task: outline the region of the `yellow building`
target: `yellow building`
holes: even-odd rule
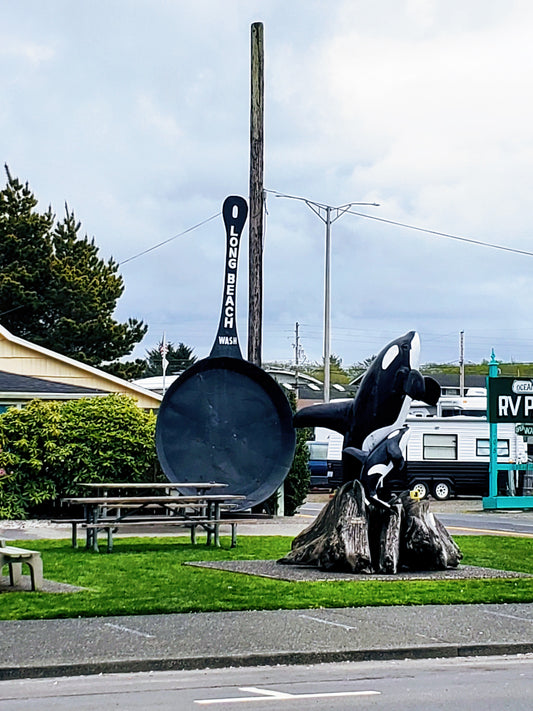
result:
[[[0,412],[10,405],[21,405],[34,398],[47,399],[72,399],[81,397],[102,396],[111,393],[122,393],[133,397],[142,409],[157,409],[162,399],[161,395],[63,355],[13,335],[7,329],[0,325]]]

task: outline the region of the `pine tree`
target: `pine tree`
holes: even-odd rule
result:
[[[168,363],[166,373],[170,375],[179,373],[183,371],[193,364],[198,359],[193,354],[193,349],[180,342],[176,348],[172,343],[167,342],[167,349],[166,358]],[[148,350],[145,364],[146,364],[143,375],[147,377],[162,375],[162,342],[160,342],[158,347]]]
[[[131,352],[133,348],[145,335],[148,326],[131,317],[126,323],[119,323],[112,316],[124,288],[122,277],[118,274],[118,264],[112,259],[106,262],[100,258],[94,240],[78,236],[81,226],[67,206],[65,218],[57,223],[50,207],[44,215],[36,211],[37,201],[27,184],[23,185],[17,178],[13,178],[6,165],[7,185],[0,193],[0,322],[9,330],[16,335],[93,366],[100,366],[104,363],[114,361]],[[110,364],[110,370],[115,370],[124,364]]]
[[[0,321],[6,328],[22,338],[39,337],[45,335],[46,327],[41,321],[43,294],[47,290],[50,276],[50,263],[52,255],[52,241],[50,233],[53,225],[54,217],[50,209],[44,214],[35,213],[37,201],[29,189],[11,176],[6,165],[8,180],[6,188],[0,192]]]

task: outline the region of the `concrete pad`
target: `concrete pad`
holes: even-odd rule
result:
[[[462,565],[442,571],[432,571],[402,572],[394,575],[372,574],[356,574],[321,570],[317,568],[309,566],[281,564],[274,560],[237,560],[233,561],[192,561],[184,564],[189,566],[201,567],[276,579],[293,582],[313,582],[346,581],[356,582],[367,581],[384,581],[391,582],[401,580],[449,580],[503,578],[516,578],[533,577],[532,575],[525,573]]]

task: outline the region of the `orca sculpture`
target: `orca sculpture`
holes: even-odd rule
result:
[[[362,484],[367,500],[372,500],[380,505],[387,505],[379,499],[378,490],[383,487],[385,478],[393,471],[400,472],[405,464],[407,445],[410,433],[409,426],[404,426],[389,433],[387,437],[379,443],[369,452],[353,447],[349,447],[343,450],[343,454],[349,458],[353,458],[362,466],[358,477]]]
[[[401,428],[405,422],[412,400],[419,400],[435,406],[440,396],[440,385],[432,378],[422,376],[418,370],[420,353],[420,340],[417,331],[412,331],[391,342],[380,352],[366,372],[354,400],[335,401],[306,407],[296,413],[293,420],[295,427],[310,427],[321,426],[335,430],[344,436],[344,448],[352,447],[369,452],[393,431]],[[360,470],[353,457],[349,458],[343,456],[343,480],[348,481],[356,478]]]

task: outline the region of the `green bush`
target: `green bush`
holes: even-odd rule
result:
[[[306,443],[311,437],[311,430],[308,428],[298,428],[296,431],[296,446],[293,461],[284,483],[284,512],[286,516],[291,516],[295,514],[299,506],[304,503],[309,489],[310,480],[309,459],[309,450]],[[288,398],[293,412],[296,412],[296,398],[294,392],[288,392]]]
[[[138,482],[153,480],[158,469],[154,438],[156,416],[140,409],[133,398],[122,395],[113,394],[105,397],[75,400],[62,403],[35,400],[22,409],[11,408],[0,416],[0,518],[26,518],[65,495],[77,495],[82,493],[79,482],[117,481]]]
[[[308,428],[297,428],[296,433],[296,447],[291,467],[284,481],[284,516],[293,516],[297,510],[305,501],[309,488],[310,479],[309,460],[309,450],[306,443],[311,438],[312,430]],[[278,500],[277,491],[264,502],[256,506],[254,510],[258,512],[264,511],[270,514],[278,513]],[[294,392],[288,392],[287,396],[293,413],[296,413],[296,397]]]

